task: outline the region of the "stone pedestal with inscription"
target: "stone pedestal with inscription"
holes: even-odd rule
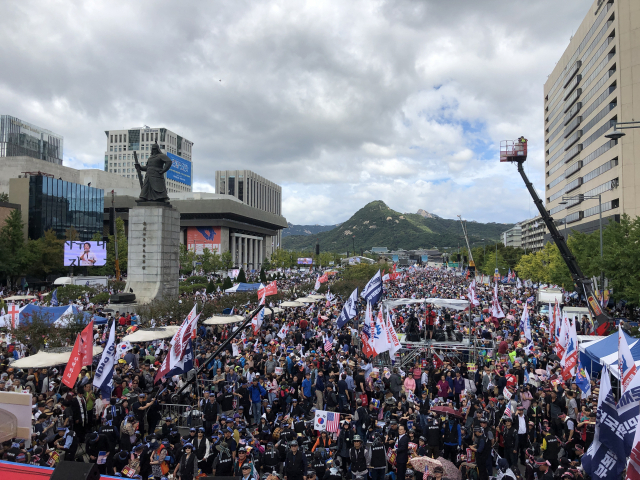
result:
[[[138,304],[148,303],[157,298],[177,297],[179,293],[179,251],[180,213],[167,202],[157,202],[139,201],[137,206],[129,210],[128,255],[126,293],[134,292]]]

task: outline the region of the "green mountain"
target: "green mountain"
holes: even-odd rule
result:
[[[358,211],[348,220],[331,230],[311,235],[293,235],[282,238],[283,249],[299,251],[312,250],[318,240],[322,251],[342,252],[353,250],[354,238],[356,251],[369,250],[373,247],[386,247],[393,251],[400,248],[407,250],[423,248],[464,246],[465,242],[461,226],[459,221],[420,214],[402,214],[391,209],[383,201],[373,201]],[[484,241],[498,241],[502,232],[511,228],[514,224],[482,223],[468,221],[467,228],[470,243]]]
[[[318,233],[330,230],[335,228],[340,224],[336,225],[295,225],[288,222],[288,227],[282,231],[282,237],[285,237],[295,235],[314,235]]]

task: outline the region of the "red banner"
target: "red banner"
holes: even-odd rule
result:
[[[276,281],[272,281],[272,282],[266,285],[266,287],[259,289],[257,293],[258,293],[258,297],[260,298],[264,295],[265,296],[275,295],[278,293],[277,290],[277,286]]]
[[[82,357],[82,361],[81,365],[84,366],[91,365],[93,356],[93,327],[94,323],[92,319],[91,322],[83,330],[80,335],[80,339],[79,352]]]
[[[83,365],[83,356],[80,352],[80,335],[78,335],[75,342],[72,352],[64,372],[63,378],[62,382],[70,388],[73,388],[77,380],[79,374]]]

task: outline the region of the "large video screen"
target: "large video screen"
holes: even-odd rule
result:
[[[311,258],[299,258],[298,257],[297,262],[299,265],[312,265],[313,263],[313,259]]]
[[[105,266],[107,257],[106,242],[100,241],[66,241],[64,244],[64,266]]]

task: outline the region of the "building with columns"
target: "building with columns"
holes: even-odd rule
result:
[[[282,216],[253,207],[229,195],[194,192],[169,193],[171,205],[180,212],[180,243],[200,255],[205,248],[221,254],[230,250],[236,268],[243,268],[247,270],[259,270],[265,261],[278,246],[276,241],[280,236],[282,230],[288,226],[286,219]],[[110,215],[115,211],[115,217],[123,219],[127,233],[129,210],[135,206],[136,197],[125,191],[120,195],[117,190],[113,202],[114,209],[110,210],[111,198],[105,198],[104,223],[105,233],[108,229]]]

